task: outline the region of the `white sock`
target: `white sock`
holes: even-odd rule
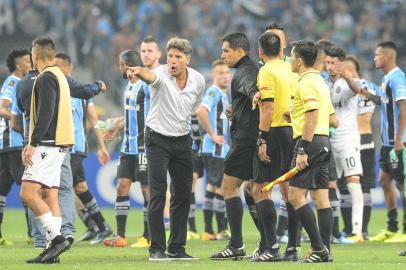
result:
[[[55,219],[53,217],[51,212],[49,212],[37,217],[40,221],[45,231],[47,241],[52,241],[56,236],[60,235],[60,231],[57,226]]]
[[[363,208],[364,206],[363,194],[361,186],[361,184],[357,183],[349,183],[348,182],[347,187],[351,196],[352,202],[352,226],[353,228],[352,233],[358,235],[362,235]]]

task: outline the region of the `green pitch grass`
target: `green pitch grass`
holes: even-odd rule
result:
[[[356,245],[333,245],[334,263],[329,264],[307,265],[296,263],[254,263],[247,261],[211,261],[207,258],[213,253],[225,247],[226,241],[216,241],[204,242],[200,240],[188,241],[187,246],[187,252],[200,258],[200,260],[191,262],[148,262],[148,256],[147,249],[119,248],[110,248],[102,246],[92,246],[87,243],[75,243],[73,248],[61,256],[61,264],[52,266],[46,265],[25,265],[25,260],[39,254],[42,250],[37,250],[25,243],[25,233],[26,229],[23,211],[6,209],[3,227],[3,235],[14,242],[14,246],[8,247],[0,246],[0,269],[52,269],[108,269],[132,270],[163,269],[167,270],[174,269],[207,269],[211,270],[224,269],[276,269],[286,269],[290,270],[301,269],[320,269],[371,270],[375,269],[384,270],[406,269],[406,257],[401,257],[397,255],[398,250],[406,249],[406,243],[402,244],[367,243]],[[142,211],[131,210],[127,226],[127,232],[130,244],[134,242],[137,236],[142,233]],[[254,226],[251,221],[248,212],[244,212],[244,239],[248,253],[253,250],[259,237]],[[371,235],[378,233],[385,225],[386,216],[384,210],[373,210],[370,231]],[[113,210],[104,210],[103,212],[110,224],[115,228],[115,219]],[[197,217],[199,232],[203,230],[202,213],[198,210]],[[82,224],[78,221],[78,231],[76,236],[78,239],[84,231]],[[308,252],[309,244],[304,244],[302,248],[302,255]],[[286,248],[283,244],[282,251]]]

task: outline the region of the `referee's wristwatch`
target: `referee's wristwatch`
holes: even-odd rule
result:
[[[298,146],[297,153],[299,155],[308,155],[308,150],[310,146],[311,142],[306,140],[301,139]]]
[[[267,142],[267,140],[269,136],[269,131],[265,131],[259,130],[259,133],[257,141],[257,146],[259,146],[263,144],[266,144]]]
[[[261,146],[262,144],[266,144],[266,140],[264,139],[258,138],[257,141],[257,146]]]

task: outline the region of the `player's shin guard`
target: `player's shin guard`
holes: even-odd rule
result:
[[[225,204],[223,196],[219,194],[215,194],[214,203],[213,201],[213,206],[215,214],[218,231],[219,233],[225,230],[224,225],[225,213],[226,209],[225,208]]]
[[[117,233],[120,237],[125,238],[126,225],[127,217],[129,212],[130,206],[129,196],[117,196],[115,206],[115,210],[117,226]]]
[[[361,186],[361,184],[357,183],[348,183],[347,185],[352,201],[352,233],[356,235],[362,235],[362,221],[363,215],[364,201]]]
[[[368,233],[368,227],[371,215],[372,207],[372,201],[371,190],[368,188],[364,188],[363,191],[364,206],[363,215],[362,232],[364,233]]]
[[[213,226],[212,227],[213,209],[214,198],[215,194],[213,192],[207,191],[206,192],[203,205],[203,211],[205,228],[205,232],[212,234],[214,233]]]
[[[321,238],[322,238],[323,243],[328,249],[330,252],[330,246],[331,238],[333,223],[333,212],[331,207],[327,208],[317,210],[318,218],[318,224]]]
[[[97,225],[100,231],[104,231],[105,229],[104,219],[102,215],[95,199],[89,191],[87,190],[88,191],[78,194],[79,199],[81,200],[83,204],[88,210],[90,215]]]
[[[343,220],[344,226],[343,230],[347,235],[351,235],[352,231],[352,204],[351,195],[350,195],[348,190],[340,190],[340,207],[341,213]]]
[[[269,250],[277,248],[278,247],[274,245],[277,244],[276,231],[276,229],[277,215],[274,203],[272,200],[261,200],[257,205],[258,213],[264,232],[266,240],[265,245],[266,249]]]
[[[195,232],[197,232],[195,220],[195,215],[196,205],[195,198],[195,194],[196,193],[192,192],[190,198],[190,207],[188,217],[188,222],[189,230]]]
[[[0,238],[2,237],[1,226],[3,221],[4,211],[6,200],[6,196],[0,196]]]
[[[323,249],[323,242],[320,235],[317,225],[315,216],[312,210],[308,204],[307,204],[296,210],[296,212],[300,219],[302,225],[306,231],[310,239],[313,250],[319,251]]]
[[[243,209],[243,205],[240,197],[234,197],[226,200],[225,201],[227,214],[229,221],[231,234],[230,245],[235,248],[239,248],[243,247],[242,227]]]
[[[284,235],[288,225],[288,214],[285,201],[281,199],[280,204],[280,211],[279,213],[277,227],[276,232],[277,236],[281,237],[282,236]]]
[[[341,236],[341,234],[339,228],[340,205],[340,203],[337,196],[337,190],[334,188],[330,188],[329,191],[329,197],[330,203],[333,213],[333,224],[332,235],[336,238],[340,238]]]
[[[146,200],[144,200],[143,213],[143,218],[144,226],[143,237],[147,239],[150,239],[148,227],[148,201]]]
[[[297,214],[293,207],[290,203],[286,203],[286,206],[288,214],[288,243],[287,248],[296,248],[298,244],[299,233],[300,227],[300,218]]]

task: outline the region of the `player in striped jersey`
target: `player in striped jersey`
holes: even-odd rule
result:
[[[109,137],[114,137],[119,130],[123,129],[123,139],[120,152],[121,152],[117,174],[118,179],[116,205],[115,206],[117,226],[117,236],[103,241],[104,245],[114,247],[123,247],[128,245],[128,241],[125,237],[126,222],[130,206],[129,191],[132,182],[139,181],[144,195],[144,207],[148,202],[149,195],[148,188],[148,177],[147,172],[148,166],[146,161],[144,136],[145,120],[149,110],[149,104],[150,96],[149,87],[147,84],[135,77],[127,77],[127,67],[136,66],[141,66],[141,59],[139,53],[133,50],[128,50],[121,53],[119,57],[119,65],[123,78],[128,78],[129,81],[124,92],[124,117],[117,120],[114,127],[111,131]],[[148,224],[144,218],[144,230],[143,237],[149,240]]]
[[[394,180],[401,194],[403,194],[404,188],[404,158],[406,138],[406,133],[404,132],[406,125],[406,81],[404,72],[396,65],[397,52],[397,48],[394,42],[389,41],[380,43],[377,47],[374,60],[376,68],[384,71],[385,75],[382,80],[381,93],[377,93],[381,98],[381,114],[382,146],[380,161],[380,182],[384,191],[387,213],[387,229],[381,233],[370,239],[371,241],[400,242],[406,242],[406,199],[402,195],[403,209],[403,231],[398,232],[397,207],[397,195],[392,180]]]
[[[201,152],[206,170],[207,180],[207,184],[203,210],[204,215],[205,231],[202,236],[203,240],[227,239],[227,228],[225,222],[225,204],[221,187],[223,181],[224,169],[224,159],[229,149],[229,141],[228,121],[226,117],[226,110],[229,104],[229,100],[226,92],[229,86],[231,79],[231,75],[230,70],[222,60],[217,60],[212,63],[212,75],[213,85],[206,90],[203,100],[198,110],[198,117],[202,125],[206,132],[204,136]],[[215,235],[212,225],[212,221],[213,213],[215,213],[217,224],[217,235]]]
[[[25,49],[13,49],[8,53],[6,61],[10,74],[4,82],[1,88],[0,101],[1,104],[0,109],[0,245],[12,245],[12,242],[3,238],[1,230],[1,226],[3,219],[3,214],[7,196],[14,182],[20,186],[23,173],[23,166],[21,157],[21,153],[23,145],[23,139],[22,135],[11,128],[11,107],[13,102],[16,98],[16,87],[19,82],[31,69],[30,52]],[[25,206],[27,222],[28,224],[28,215],[27,208]],[[30,239],[30,228],[28,225],[28,236]]]
[[[71,157],[70,161],[73,179],[73,186],[75,193],[79,200],[76,204],[82,206],[80,212],[79,217],[88,214],[97,226],[97,230],[96,239],[90,243],[93,244],[101,243],[104,239],[112,234],[111,228],[107,225],[95,199],[89,190],[86,182],[83,161],[87,155],[87,141],[85,128],[86,122],[86,115],[89,114],[93,127],[98,119],[97,114],[95,111],[93,102],[91,99],[87,100],[75,98],[71,98],[71,104],[73,113],[75,145],[70,149]],[[73,70],[73,66],[70,58],[67,54],[59,53],[55,57],[55,63],[63,72],[66,76],[70,76]],[[99,149],[98,154],[99,160],[102,165],[106,164],[110,158],[105,145],[101,134],[97,130],[96,132]]]

